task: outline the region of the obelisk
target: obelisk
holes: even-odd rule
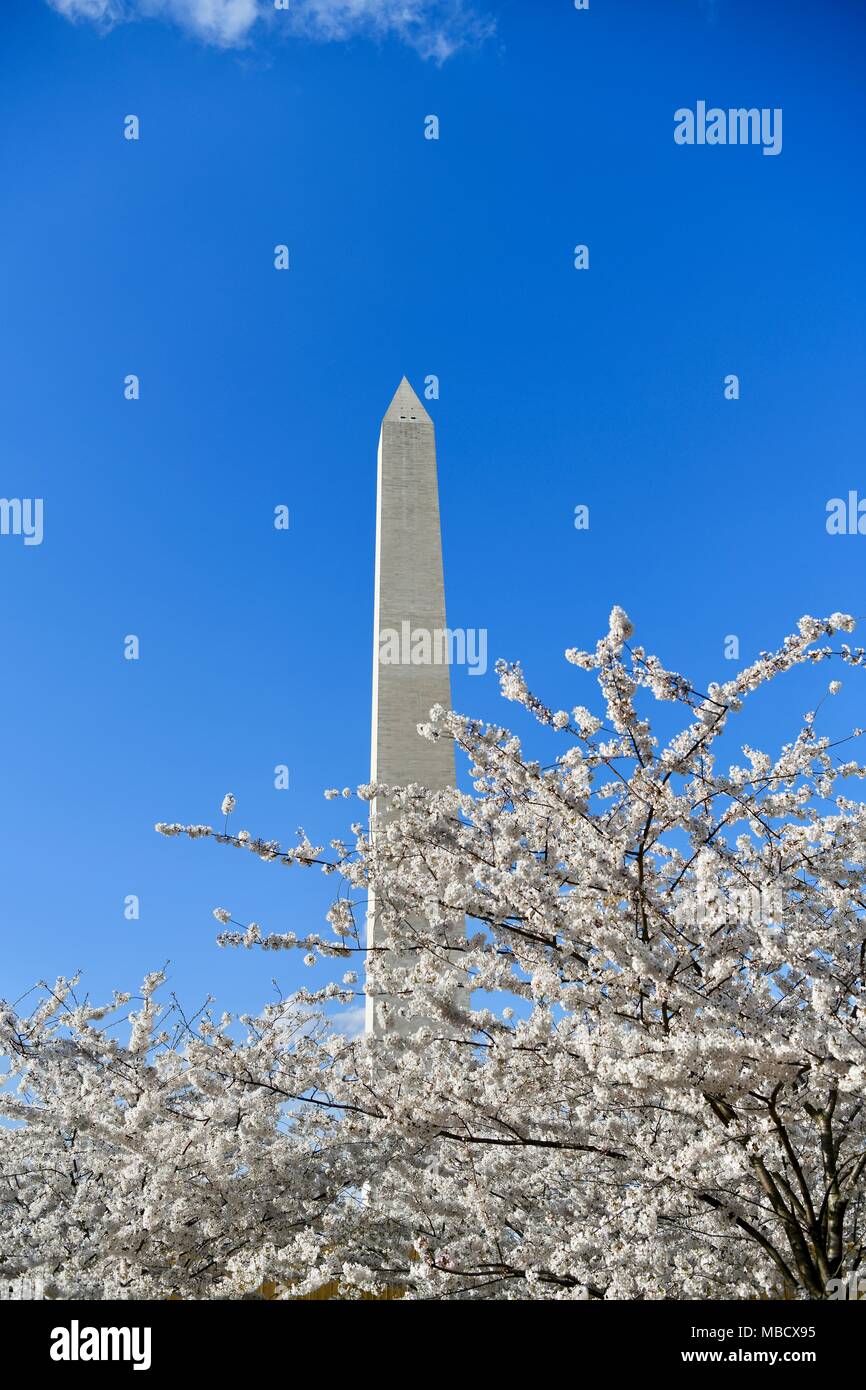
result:
[[[450,709],[451,701],[434,424],[416,394],[404,376],[381,423],[378,456],[372,720],[371,781],[397,787],[416,782],[434,791],[455,785],[454,744],[449,740],[427,741],[416,731],[435,703]],[[390,1009],[391,1023],[384,1024],[369,993],[366,1002],[366,1030],[372,1034],[397,1025]],[[372,894],[368,910],[367,947],[377,945],[375,902]],[[388,808],[379,797],[371,805],[371,829],[387,820]],[[423,661],[425,650],[434,657]]]

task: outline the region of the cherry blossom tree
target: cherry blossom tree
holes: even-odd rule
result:
[[[286,1249],[355,1178],[341,1167],[347,1151],[330,1146],[315,1116],[322,1102],[317,1085],[330,1060],[329,1046],[342,1044],[309,1009],[292,999],[269,1007],[258,1018],[213,1017],[208,1005],[188,1019],[174,998],[159,1002],[165,976],[155,973],[145,981],[139,999],[117,994],[108,1006],[98,1007],[76,997],[78,982],[61,980],[41,990],[32,1012],[2,1011],[0,1037],[17,1086],[7,1088],[0,1104],[10,1125],[0,1131],[2,1163],[0,1275],[8,1279],[31,1275],[57,1297],[238,1297],[262,1283],[271,1247]]]
[[[704,694],[635,643],[627,616],[617,608],[596,651],[566,654],[599,685],[598,708],[553,709],[531,693],[519,666],[499,664],[502,693],[538,723],[552,753],[541,763],[512,732],[434,708],[423,735],[454,740],[469,765],[472,791],[364,786],[358,796],[387,800],[389,819],[324,848],[301,834],[292,847],[205,825],[159,825],[162,834],[214,839],[274,863],[321,869],[342,881],[325,933],[269,933],[218,908],[223,946],[296,950],[337,963],[343,980],[242,1021],[157,1021],[151,980],[129,1044],[108,1043],[105,1023],[58,985],[27,1020],[7,1010],[3,1042],[28,1090],[5,1109],[22,1126],[3,1134],[4,1220],[17,1233],[6,1261],[22,1260],[29,1231],[41,1266],[108,1287],[176,1289],[188,1297],[251,1288],[266,1277],[289,1297],[331,1281],[344,1298],[397,1286],[406,1296],[449,1298],[752,1298],[782,1293],[818,1300],[863,1260],[866,1046],[860,1010],[866,952],[865,807],[850,791],[865,769],[819,729],[819,708],[806,714],[791,740],[769,754],[733,740],[755,692],[801,668],[864,665],[864,651],[841,640],[855,625],[847,615],[804,619],[778,649]],[[334,1037],[320,1010],[332,1000],[351,1002],[363,976],[378,1005],[380,1030],[366,1040]],[[376,950],[365,949],[364,918],[372,890],[379,924]]]

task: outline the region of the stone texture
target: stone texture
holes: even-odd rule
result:
[[[434,425],[420,401],[404,376],[382,421],[378,460],[371,772],[371,781],[397,785],[417,782],[436,790],[455,785],[454,745],[450,742],[430,743],[416,732],[434,704],[451,707],[450,678],[447,656],[442,664],[389,664],[382,661],[380,635],[386,632],[424,631],[431,634],[446,631],[444,586]],[[372,805],[372,826],[387,818],[388,810],[379,797]],[[376,943],[375,904],[371,901],[368,919],[368,947]],[[367,999],[367,1031],[378,1031],[381,1025],[374,1017],[373,1000]]]

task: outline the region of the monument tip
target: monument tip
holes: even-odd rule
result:
[[[407,378],[403,376],[387,410],[384,417],[384,421],[419,421],[430,422],[430,417]]]

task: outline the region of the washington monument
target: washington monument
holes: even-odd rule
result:
[[[454,747],[450,740],[430,741],[419,736],[416,725],[425,721],[434,703],[451,709],[450,677],[447,655],[441,660],[442,645],[433,643],[434,635],[446,632],[444,586],[434,425],[416,394],[404,376],[382,421],[378,452],[372,715],[371,781],[396,786],[417,782],[434,791],[455,785]],[[412,633],[425,635],[435,654],[431,662],[387,660],[382,635],[403,630],[406,623]],[[366,1032],[380,1032],[384,1025],[375,1008],[376,1001],[368,994],[366,1002]],[[375,905],[371,894],[367,930],[367,948],[377,945]],[[371,826],[386,820],[388,809],[379,797],[372,802]]]

